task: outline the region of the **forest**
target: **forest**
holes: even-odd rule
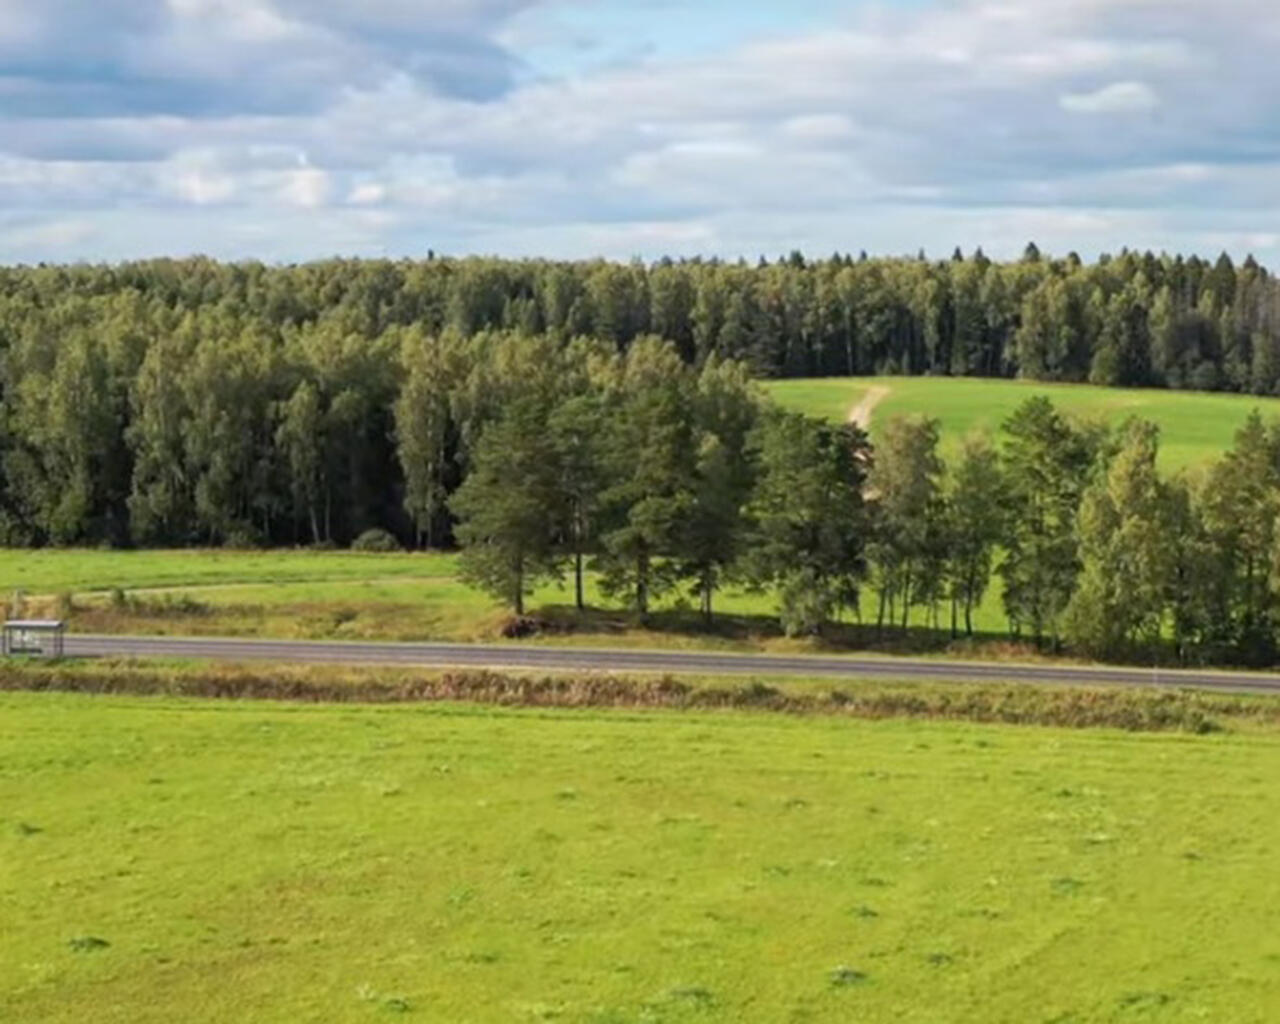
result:
[[[1280,391],[1280,287],[1259,265],[1125,253],[1090,264],[1045,258],[1032,245],[1017,263],[956,254],[951,260],[790,257],[754,266],[703,261],[619,264],[497,260],[339,261],[283,267],[192,260],[0,269],[0,541],[8,545],[346,545],[355,542],[462,547],[467,578],[522,611],[523,595],[548,574],[600,572],[605,588],[644,617],[655,598],[676,589],[692,592],[710,618],[717,589],[729,581],[775,592],[787,630],[807,633],[856,608],[869,587],[881,630],[925,623],[960,633],[997,572],[1012,634],[1089,653],[1130,656],[1170,642],[1180,660],[1264,662],[1273,659],[1280,578],[1274,523],[1280,503],[1280,432],[1252,418],[1227,456],[1200,479],[1162,479],[1155,470],[1156,429],[1136,421],[1117,431],[1070,421],[1044,400],[1029,401],[994,438],[973,437],[950,466],[939,457],[937,423],[924,419],[891,422],[875,451],[864,433],[771,409],[752,383],[760,377],[883,372],[996,376],[1269,393]]]

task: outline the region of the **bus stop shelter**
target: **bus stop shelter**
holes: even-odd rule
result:
[[[0,629],[0,654],[7,656],[28,654],[56,658],[62,657],[64,650],[65,622],[61,620],[7,620]]]

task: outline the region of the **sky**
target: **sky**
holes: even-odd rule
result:
[[[0,262],[93,261],[195,254],[281,262],[351,255],[409,257],[438,253],[567,258],[771,257],[792,251],[949,255],[955,246],[1009,258],[1034,239],[1046,252],[1094,257],[1123,247],[1280,260],[1280,4],[1272,0],[446,0],[0,0]]]

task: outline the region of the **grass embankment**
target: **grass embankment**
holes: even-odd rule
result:
[[[928,415],[941,421],[944,454],[952,453],[966,434],[981,429],[994,433],[1025,399],[1044,394],[1066,413],[1118,423],[1133,415],[1150,420],[1161,426],[1161,467],[1167,471],[1189,468],[1209,462],[1231,446],[1236,431],[1255,407],[1267,418],[1280,417],[1280,399],[1255,396],[1172,391],[1156,389],[1120,389],[1077,385],[1047,384],[1030,381],[927,377],[875,377],[773,381],[765,386],[773,398],[785,407],[843,422],[870,388],[888,388],[887,393],[877,402],[871,416],[871,432],[874,440],[877,425],[896,415]]]
[[[1271,867],[1280,838],[1280,736],[1267,732],[1197,736],[775,715],[413,706],[302,705],[0,693],[0,1019],[28,1022],[297,1021],[443,1020],[448,1021],[808,1021],[923,1022],[1197,1020],[1269,1023],[1280,1009],[1280,881]]]
[[[1228,728],[1280,727],[1280,700],[1263,696],[1135,687],[901,682],[874,680],[838,683],[817,679],[590,674],[371,667],[209,664],[193,661],[160,662],[125,659],[94,659],[53,663],[37,660],[0,662],[0,692],[36,692],[341,703],[392,703],[472,702],[506,706],[699,710],[741,710],[872,719],[909,718],[1082,728],[1107,727],[1133,731],[1178,731],[1208,733]]]

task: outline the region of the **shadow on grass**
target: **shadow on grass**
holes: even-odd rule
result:
[[[631,611],[590,607],[580,611],[572,606],[546,605],[526,616],[506,618],[499,626],[500,635],[510,639],[563,636],[611,636],[630,639],[647,636],[656,641],[671,637],[694,641],[712,638],[735,644],[814,652],[870,652],[907,655],[944,655],[1002,659],[1006,658],[1033,659],[1049,655],[1029,641],[1013,641],[1005,633],[976,633],[972,636],[953,636],[949,630],[915,626],[906,629],[855,622],[829,623],[817,634],[788,637],[775,616],[759,614],[716,614],[709,622],[698,612],[681,609],[656,610],[643,620]]]

